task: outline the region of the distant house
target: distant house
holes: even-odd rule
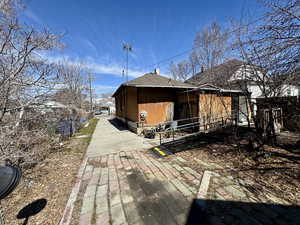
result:
[[[257,98],[263,97],[260,83],[260,79],[263,79],[263,69],[253,65],[250,65],[244,62],[234,59],[201,72],[195,75],[185,82],[196,86],[200,86],[206,84],[211,84],[224,89],[235,90],[240,90],[251,94],[252,103],[255,103]],[[300,92],[299,85],[287,83],[278,88],[278,96],[299,96]],[[239,95],[239,118],[240,122],[246,122],[248,116],[250,120],[251,114],[246,103],[246,97],[243,95]],[[257,109],[256,104],[252,104],[254,105],[254,113]]]
[[[115,112],[115,102],[114,98],[110,96],[105,96],[105,95],[102,97],[94,100],[94,112],[95,110],[98,114],[104,106],[107,110],[109,115],[110,114],[114,114]]]
[[[244,62],[233,59],[235,60],[230,60],[224,63],[207,70],[202,71],[198,73],[186,81],[186,82],[194,85],[199,86],[206,84],[211,84],[217,86],[221,88],[233,90],[243,90],[247,89],[251,94],[251,98],[256,98],[260,96],[262,92],[256,82],[250,79],[252,72],[250,67],[246,66]],[[238,100],[239,104],[239,118],[240,122],[247,122],[247,116],[251,117],[250,116],[249,111],[247,107],[246,100],[246,96],[240,95]]]
[[[280,96],[282,97],[295,96],[299,98],[300,96],[300,71],[299,69],[295,72],[293,73],[288,75],[284,75],[282,76],[283,82],[282,80],[283,85],[281,85],[280,92]]]
[[[233,118],[237,118],[234,112],[239,109],[236,107],[234,95],[237,99],[241,92],[238,90],[227,90],[210,85],[205,85],[197,88],[195,85],[176,81],[158,74],[157,69],[156,72],[146,74],[138,78],[122,84],[113,95],[116,105],[116,117],[120,120],[127,124],[130,129],[138,133],[146,126],[152,127],[164,122],[182,119],[195,118],[200,122],[207,122],[222,118]]]

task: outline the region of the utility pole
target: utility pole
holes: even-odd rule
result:
[[[133,51],[132,50],[132,46],[128,44],[123,44],[123,50],[127,51],[126,52],[126,83],[128,80],[128,56],[129,52]]]
[[[94,111],[93,110],[93,106],[92,95],[92,81],[91,72],[89,72],[88,75],[89,83],[89,87],[90,101],[90,112]]]

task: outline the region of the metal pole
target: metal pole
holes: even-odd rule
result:
[[[128,44],[124,44],[123,46],[123,50],[127,51],[126,52],[126,83],[128,80],[128,59],[129,51],[132,51],[132,47]]]
[[[128,53],[129,49],[127,49],[126,54],[127,52],[126,57],[126,82],[128,82]]]
[[[160,139],[160,146],[161,144],[161,140],[162,142],[161,137],[161,133],[159,133]]]
[[[173,140],[174,142],[174,128],[172,128],[172,132]]]
[[[90,101],[90,112],[94,111],[93,110],[92,94],[92,80],[90,72],[88,76],[89,76],[89,87]]]

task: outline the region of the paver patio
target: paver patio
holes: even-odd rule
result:
[[[247,189],[252,181],[245,181],[230,177],[225,177],[210,171],[223,169],[219,166],[197,158],[197,162],[204,168],[196,171],[188,166],[187,160],[178,156],[159,158],[151,152],[145,149],[147,145],[137,137],[132,137],[130,133],[122,136],[130,139],[128,144],[135,140],[140,144],[140,151],[136,143],[130,152],[130,143],[125,151],[117,151],[113,143],[113,137],[109,140],[113,150],[107,154],[109,150],[105,150],[103,154],[99,140],[103,136],[99,129],[92,139],[97,139],[98,145],[91,144],[93,154],[88,155],[79,172],[79,182],[75,186],[70,198],[70,202],[65,211],[67,215],[73,214],[69,204],[80,203],[78,215],[72,217],[72,224],[89,225],[138,225],[201,224],[221,225],[226,224],[275,224],[289,224],[293,225],[300,224],[300,214],[299,207],[289,207],[287,202],[277,198],[270,193],[259,197]],[[96,127],[106,126],[107,131],[112,125],[107,124]],[[119,135],[115,129],[110,135]],[[83,193],[75,197],[78,190]],[[116,142],[120,144],[120,139],[116,137]],[[122,144],[126,146],[126,139],[124,139]],[[105,141],[103,145],[109,147]],[[61,221],[68,221],[66,218]],[[202,213],[205,208],[205,214]],[[69,223],[60,223],[64,225]]]
[[[184,224],[189,210],[191,200],[196,196],[201,174],[186,168],[176,168],[167,163],[162,162],[151,154],[143,151],[132,151],[111,154],[99,157],[90,158],[83,179],[88,183],[86,187],[81,210],[80,220],[80,224],[157,224]],[[184,171],[185,176],[181,176],[182,171]]]

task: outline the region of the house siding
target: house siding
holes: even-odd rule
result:
[[[199,117],[199,121],[201,124],[206,123],[213,122],[217,120],[224,119],[232,117],[232,96],[221,96],[214,93],[203,93],[192,92],[186,93],[179,94],[177,100],[176,115],[176,119],[184,119],[196,117]],[[188,119],[186,122],[189,123]],[[195,120],[192,121],[195,122]]]
[[[172,121],[174,116],[174,107],[176,96],[176,91],[170,88],[138,88],[138,116],[142,111],[147,112],[147,115],[145,124],[150,126],[159,124],[159,123],[168,121]]]
[[[138,113],[137,96],[137,88],[133,87],[127,87],[125,88],[126,92],[126,118],[132,121],[137,122],[138,120]]]
[[[138,104],[148,103],[163,102],[174,102],[176,99],[176,89],[170,88],[158,88],[152,87],[154,88],[149,87],[145,88],[146,87],[141,87],[137,89],[139,89],[138,100]]]
[[[195,117],[199,117],[199,94],[197,93],[190,92],[187,92],[179,94],[178,93],[177,100],[175,115],[175,119],[183,119]]]
[[[232,97],[228,96],[218,96],[215,94],[200,94],[199,99],[199,116],[201,121],[200,122],[206,123],[213,122],[222,118],[225,120],[227,118],[231,118],[232,104]]]
[[[143,112],[143,111],[147,112],[146,125],[150,126],[154,126],[162,122],[171,121],[173,120],[174,108],[174,102],[158,102],[156,103],[147,103],[139,104],[139,112]]]
[[[299,87],[294,85],[290,85],[284,84],[283,86],[282,84],[281,91],[281,95],[279,95],[283,97],[286,96],[298,96],[296,97],[300,96],[300,89]]]
[[[233,97],[229,94],[218,94],[214,91],[205,91],[207,90],[186,92],[186,90],[174,88],[159,88],[155,87],[151,88],[141,87],[133,87],[123,86],[115,96],[116,98],[116,114],[117,118],[126,123],[131,130],[138,133],[145,127],[150,127],[158,125],[160,123],[174,120],[189,119],[181,121],[179,125],[198,121],[198,119],[188,120],[191,118],[200,117],[199,122],[203,124],[204,123],[216,122],[221,120],[225,120],[232,117]],[[142,112],[146,112],[146,116],[145,121],[141,121],[140,115]]]
[[[116,116],[136,122],[138,121],[138,115],[137,117],[138,112],[137,99],[137,88],[133,87],[125,87],[120,90],[118,94],[115,98],[116,110]]]

